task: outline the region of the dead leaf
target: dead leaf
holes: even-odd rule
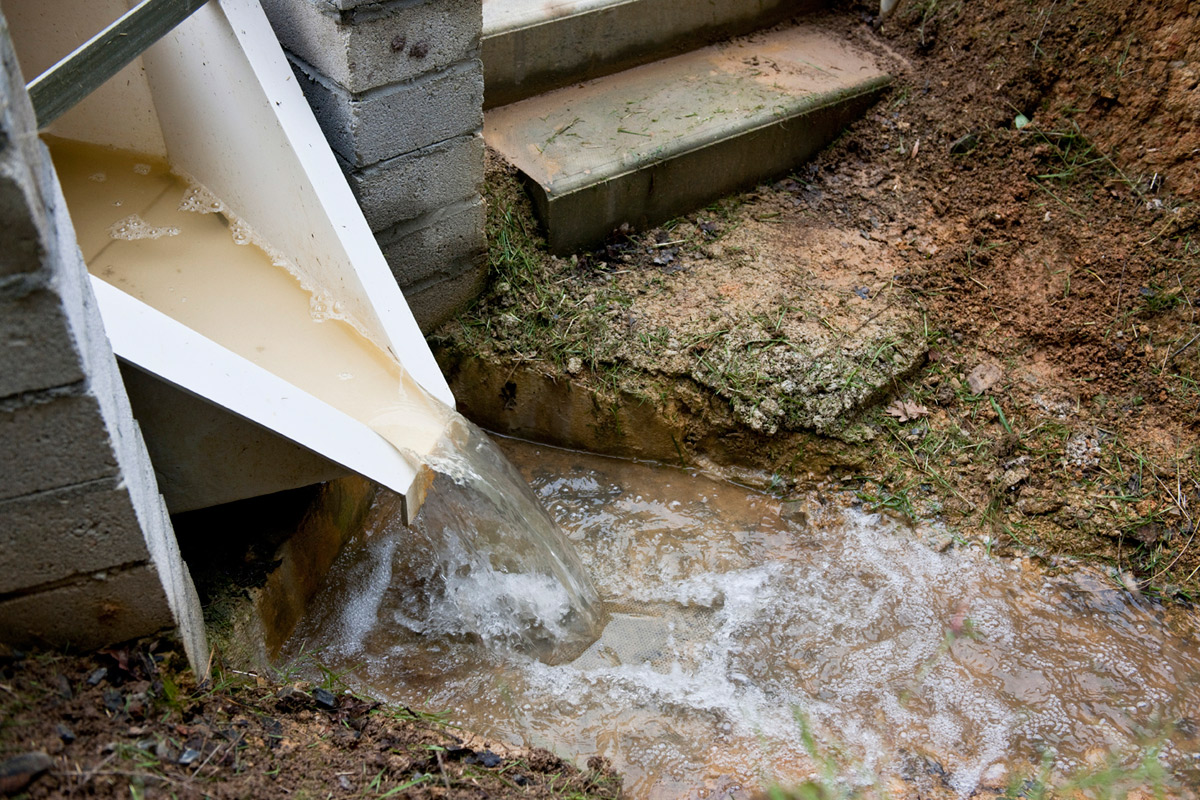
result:
[[[885,409],[884,413],[895,418],[902,423],[911,421],[925,417],[929,414],[928,409],[924,406],[911,401],[903,400],[896,400]]]

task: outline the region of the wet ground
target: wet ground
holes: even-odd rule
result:
[[[686,472],[507,441],[503,445],[573,541],[606,602],[611,617],[600,639],[575,658],[552,666],[503,647],[486,646],[457,622],[443,634],[436,618],[416,620],[396,611],[394,594],[438,593],[441,577],[416,575],[404,553],[409,532],[377,517],[373,534],[335,566],[333,585],[291,643],[294,652],[319,650],[322,663],[359,690],[413,707],[446,710],[456,725],[515,744],[546,746],[573,760],[603,754],[623,773],[632,798],[742,797],[771,784],[794,786],[814,777],[833,785],[882,788],[897,796],[1003,791],[1040,775],[1058,786],[1119,766],[1111,782],[1151,788],[1158,779],[1185,797],[1200,783],[1200,651],[1194,619],[1123,591],[1088,570],[1052,579],[1028,561],[994,557],[984,547],[960,545],[938,526],[907,527],[852,507],[834,494],[785,504],[767,495]],[[379,582],[381,557],[391,579]]]

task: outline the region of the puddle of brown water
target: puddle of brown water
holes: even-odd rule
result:
[[[342,556],[328,589],[293,639],[289,652],[321,648],[321,661],[335,671],[351,670],[354,687],[415,707],[450,710],[455,723],[484,735],[549,748],[572,759],[604,754],[625,774],[628,796],[644,798],[739,796],[773,781],[793,785],[819,770],[801,740],[801,718],[810,724],[823,754],[837,752],[837,768],[849,783],[871,783],[920,767],[958,795],[1035,771],[1046,752],[1062,774],[1101,764],[1108,753],[1120,754],[1131,767],[1147,746],[1161,747],[1160,761],[1186,786],[1200,783],[1200,649],[1195,620],[1130,597],[1094,573],[1050,579],[1024,562],[993,559],[977,549],[937,552],[921,542],[938,532],[905,530],[877,516],[825,506],[804,529],[780,518],[778,501],[752,491],[674,470],[505,441],[504,448],[575,544],[612,614],[601,638],[571,663],[552,665],[480,644],[478,638],[434,619],[408,619],[389,595],[417,596],[435,575],[422,573],[420,552],[401,525],[380,518],[363,546]]]

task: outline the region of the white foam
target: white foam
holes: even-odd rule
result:
[[[112,239],[129,241],[161,238],[180,235],[180,229],[173,226],[152,226],[135,213],[114,223],[109,227],[108,232]]]

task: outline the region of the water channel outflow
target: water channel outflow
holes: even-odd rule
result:
[[[451,393],[256,0],[212,0],[46,130],[55,137],[145,154],[165,161],[212,192],[297,272],[300,279],[370,340],[391,353],[411,378],[444,405],[455,404]],[[244,430],[246,419],[295,444],[296,459],[312,462],[312,452],[344,470],[362,474],[410,498],[405,515],[415,515],[424,482],[419,454],[403,456],[370,427],[108,284],[92,279],[116,356],[178,389],[181,410],[197,396],[229,412],[231,431]],[[71,10],[28,0],[5,0],[4,7],[26,75],[37,75],[129,8],[122,0],[79,0]],[[281,463],[277,480],[260,475],[252,487],[222,486],[218,496],[211,491],[212,449],[187,439],[186,419],[161,431],[145,430],[146,438],[168,437],[150,447],[173,461],[174,486],[163,491],[173,512],[297,485],[296,471]],[[220,458],[236,458],[244,442],[228,441]],[[189,463],[197,479],[188,484]]]

